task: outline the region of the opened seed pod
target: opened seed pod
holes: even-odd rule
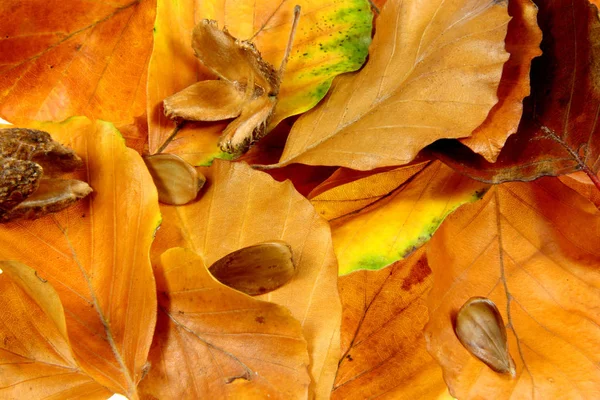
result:
[[[83,165],[82,160],[70,149],[53,140],[47,132],[18,128],[0,129],[0,222],[5,222],[21,218],[33,219],[41,217],[49,213],[61,211],[93,191],[86,182],[70,179],[55,179],[57,175],[73,171]]]

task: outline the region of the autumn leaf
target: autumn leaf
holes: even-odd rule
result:
[[[204,169],[208,186],[197,201],[185,206],[161,206],[164,220],[152,250],[155,258],[169,246],[184,247],[202,255],[207,265],[211,265],[220,258],[236,250],[265,241],[280,240],[290,245],[296,265],[296,275],[283,287],[257,298],[287,307],[295,318],[301,322],[304,336],[307,341],[311,363],[309,372],[313,382],[312,386],[317,398],[326,398],[330,393],[339,357],[339,329],[341,310],[337,289],[337,267],[328,224],[315,211],[309,202],[294,190],[290,182],[278,183],[265,173],[254,170],[245,164],[217,160],[210,169]]]
[[[276,399],[296,399],[307,398],[310,379],[308,372],[308,354],[300,323],[283,307],[255,299],[221,284],[210,275],[201,257],[189,250],[174,247],[163,254],[156,273],[159,296],[159,314],[156,333],[149,359],[153,366],[147,378],[142,381],[140,389],[145,397],[190,399],[197,398],[247,398],[248,393]]]
[[[80,370],[72,355],[67,333],[65,315],[59,296],[50,283],[38,276],[36,271],[23,264],[12,261],[2,261],[0,279],[0,306],[2,310],[0,317],[0,397],[6,399],[29,398],[71,398],[106,399],[112,394]]]
[[[530,183],[510,183],[494,186],[480,202],[464,206],[445,221],[429,243],[428,260],[434,275],[434,283],[428,302],[430,321],[426,328],[429,352],[441,365],[451,394],[458,398],[590,398],[600,391],[599,356],[597,349],[600,344],[600,316],[596,306],[600,301],[600,255],[597,250],[600,239],[600,211],[592,204],[554,178],[543,178]],[[496,373],[468,353],[458,340],[453,329],[453,317],[464,302],[472,296],[486,296],[497,305],[506,324],[509,351],[516,364],[516,378]]]
[[[523,112],[523,99],[530,94],[530,70],[531,60],[541,54],[539,46],[542,39],[542,33],[537,23],[537,8],[531,0],[509,0],[508,11],[512,18],[508,25],[506,40],[506,50],[511,54],[504,66],[498,90],[499,102],[493,106],[484,122],[467,138],[460,139],[461,142],[475,152],[481,155],[489,162],[495,162],[508,137],[516,132]]]
[[[427,352],[422,330],[427,320],[426,296],[432,284],[431,271],[427,264],[424,248],[420,248],[408,258],[380,271],[358,271],[340,278],[339,285],[343,308],[341,335],[343,356],[340,361],[331,399],[360,399],[380,397],[402,399],[439,398],[446,390],[440,368]]]
[[[0,225],[0,259],[19,261],[36,270],[39,277],[49,282],[56,290],[64,307],[68,334],[76,360],[87,374],[111,391],[121,393],[132,399],[137,398],[136,387],[142,376],[154,329],[156,314],[156,292],[149,256],[150,243],[160,220],[156,190],[141,158],[135,151],[127,148],[113,125],[105,122],[92,123],[85,117],[75,117],[61,123],[36,123],[27,127],[49,132],[54,139],[72,148],[84,161],[86,167],[73,173],[74,178],[87,181],[94,190],[91,195],[65,211],[33,221],[21,221]]]
[[[110,120],[116,124],[130,124],[134,117],[144,113],[145,106],[147,66],[152,44],[151,28],[155,13],[156,0],[119,0],[109,3],[75,0],[66,2],[53,0],[36,0],[25,2],[18,0],[3,0],[0,5],[0,14],[4,17],[0,29],[0,116],[16,125],[35,120],[62,120],[74,115],[86,115],[90,117]]]
[[[600,21],[595,7],[586,0],[559,0],[555,1],[538,1],[538,22],[544,33],[542,44],[543,55],[532,62],[532,93],[517,133],[508,139],[496,163],[492,164],[461,146],[450,142],[441,144],[434,149],[442,160],[462,173],[483,181],[496,183],[514,180],[528,181],[547,175],[560,175],[583,170],[596,181],[596,185],[600,187],[600,181],[596,176],[600,167],[600,141],[598,137],[600,126],[597,122],[600,105],[599,75],[600,51]]]
[[[570,174],[560,176],[559,180],[567,186],[573,189],[596,205],[597,208],[600,209],[600,192],[589,177],[583,172],[578,172]]]
[[[366,0],[332,0],[326,3],[309,0],[259,3],[248,1],[234,3],[220,0],[202,2],[187,0],[175,4],[169,1],[159,0],[155,30],[154,49],[149,68],[148,104],[149,140],[151,153],[165,151],[178,154],[191,163],[197,165],[205,164],[215,157],[224,158],[217,146],[218,139],[226,124],[197,124],[183,127],[177,134],[179,142],[176,147],[166,147],[176,128],[175,124],[164,115],[161,104],[164,99],[198,81],[216,78],[194,56],[191,46],[192,30],[201,19],[212,19],[217,21],[219,27],[226,27],[235,38],[242,40],[251,38],[265,60],[277,68],[281,63],[291,29],[293,8],[298,4],[301,8],[301,14],[291,53],[279,92],[277,105],[270,121],[269,131],[285,118],[305,111],[314,106],[326,93],[334,76],[344,72],[356,70],[364,63],[370,41],[372,13]],[[202,137],[202,144],[194,143],[197,137]],[[202,155],[191,159],[190,154]]]
[[[317,211],[331,222],[333,244],[339,264],[339,270],[341,275],[361,269],[377,270],[405,257],[425,243],[431,236],[445,217],[462,204],[479,199],[487,189],[487,185],[467,178],[453,171],[439,162],[426,162],[375,174],[324,192],[311,199]]]
[[[417,1],[390,0],[386,2],[377,21],[377,31],[369,51],[369,61],[360,72],[339,77],[334,83],[329,95],[315,108],[298,119],[291,132],[279,165],[285,165],[293,162],[314,165],[336,165],[361,170],[393,165],[401,165],[410,162],[422,148],[440,138],[466,137],[483,122],[491,108],[498,100],[496,94],[504,63],[508,57],[503,45],[509,19],[506,2],[489,0]]]

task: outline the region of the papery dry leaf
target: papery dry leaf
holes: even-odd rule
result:
[[[170,245],[185,247],[203,255],[206,263],[211,264],[222,257],[241,248],[267,240],[282,240],[292,247],[297,272],[291,281],[283,287],[258,298],[287,307],[301,323],[311,359],[310,371],[316,398],[326,398],[330,393],[339,357],[339,327],[341,316],[341,307],[337,290],[337,265],[331,242],[331,234],[327,222],[321,218],[307,200],[295,191],[290,182],[278,183],[266,174],[255,170],[242,163],[233,163],[217,160],[210,169],[204,169],[209,185],[198,201],[185,206],[161,206],[164,220],[152,249],[154,257]]]
[[[430,162],[383,172],[343,185],[322,193],[311,200],[318,212],[330,220],[334,247],[339,265],[339,273],[343,275],[359,269],[377,270],[405,257],[428,241],[445,217],[462,204],[479,200],[487,190],[487,185],[460,175],[439,162]]]
[[[226,285],[249,295],[259,295],[267,293],[276,289],[287,283],[294,275],[296,270],[291,247],[283,241],[270,241],[242,248],[229,254],[218,260],[210,266],[209,271],[217,280]]]
[[[50,132],[54,139],[70,147],[83,158],[85,168],[74,173],[71,178],[86,179],[94,189],[95,193],[65,211],[38,220],[9,223],[0,226],[0,260],[15,260],[25,263],[36,270],[38,275],[54,286],[65,309],[68,333],[75,357],[82,370],[109,390],[124,394],[131,399],[137,398],[136,386],[142,376],[154,329],[156,314],[155,285],[148,253],[156,229],[160,220],[156,190],[141,157],[133,150],[126,148],[123,139],[111,124],[104,122],[93,123],[82,117],[75,117],[61,123],[39,123],[29,127]]]
[[[411,161],[422,148],[438,139],[469,136],[473,130],[483,122],[492,106],[498,101],[496,93],[503,66],[508,57],[503,47],[509,19],[506,2],[493,0],[411,1],[389,0],[383,7],[377,23],[378,28],[369,51],[369,61],[360,72],[339,77],[334,83],[329,95],[315,108],[298,119],[291,132],[279,165],[295,162],[313,165],[335,165],[364,170],[385,166],[406,164]]]
[[[201,257],[189,250],[175,247],[164,253],[156,272],[159,297],[159,314],[156,333],[149,359],[152,364],[149,374],[141,383],[140,389],[144,398],[175,399],[195,399],[199,398],[224,399],[268,398],[285,400],[307,398],[310,381],[307,368],[309,362],[306,345],[300,324],[284,307],[255,299],[221,284],[209,274]]]
[[[3,22],[0,26],[0,116],[16,125],[34,120],[62,120],[71,116],[84,114],[90,117],[106,119],[118,124],[131,122],[134,116],[144,114],[147,65],[152,45],[152,27],[156,6],[156,0],[117,0],[109,3],[80,0],[61,1],[57,0],[33,0],[25,2],[18,0],[3,0],[0,4],[0,13],[3,17]]]
[[[483,181],[495,183],[515,180],[528,181],[547,175],[561,175],[583,170],[596,180],[596,185],[600,187],[600,180],[596,176],[600,167],[600,141],[598,137],[600,126],[597,122],[600,108],[600,22],[596,8],[586,0],[568,0],[539,1],[538,22],[544,34],[542,45],[543,55],[532,62],[531,76],[532,93],[525,107],[525,112],[517,133],[509,138],[496,162],[491,164],[453,141],[438,144],[434,148],[441,160],[462,173]]]
[[[112,394],[80,370],[72,355],[68,338],[64,311],[58,295],[54,288],[34,270],[23,264],[12,261],[2,261],[0,279],[0,351],[0,397],[4,399],[45,398],[67,398],[106,399]]]
[[[221,27],[226,26],[231,35],[241,40],[252,39],[265,61],[275,66],[280,66],[284,54],[291,27],[294,6],[299,5],[302,10],[294,43],[279,92],[278,101],[268,131],[272,129],[286,117],[306,111],[315,105],[326,93],[334,76],[344,72],[355,70],[364,62],[370,40],[372,15],[367,0],[336,0],[325,2],[312,0],[286,1],[253,1],[229,2],[221,0],[202,1],[184,0],[175,5],[168,1],[159,0],[157,14],[154,50],[149,69],[148,104],[148,118],[150,130],[150,152],[165,151],[174,152],[195,165],[223,156],[217,146],[220,132],[224,129],[221,123],[216,129],[213,124],[196,125],[193,130],[188,128],[189,136],[180,137],[176,147],[166,147],[176,126],[164,116],[160,105],[165,98],[197,82],[216,78],[195,59],[189,45],[192,29],[203,19],[214,19]],[[201,159],[192,159],[184,156],[191,153],[200,153]],[[194,143],[194,139],[202,136],[203,144]],[[203,131],[207,131],[209,138],[203,137]]]
[[[596,311],[600,300],[600,256],[598,245],[600,241],[600,211],[592,204],[554,178],[544,178],[528,183],[509,183],[493,187],[481,201],[464,206],[445,221],[428,244],[428,261],[434,275],[434,284],[428,299],[430,321],[425,329],[429,352],[441,365],[451,394],[458,398],[564,398],[568,399],[593,398],[600,389],[600,375],[598,368],[600,361],[600,314]],[[516,365],[516,379],[495,373],[465,350],[456,337],[452,325],[452,318],[462,304],[471,296],[484,296],[495,302],[506,324],[508,345]]]
[[[495,304],[487,298],[478,296],[468,299],[459,310],[454,321],[454,329],[458,339],[469,352],[487,365],[496,372],[510,374],[513,378],[516,374],[515,366],[507,346],[507,337],[505,325],[501,315]]]
[[[542,54],[539,46],[542,39],[542,33],[537,23],[537,8],[531,0],[509,0],[508,11],[512,18],[508,25],[506,40],[506,50],[510,53],[510,57],[504,65],[502,76],[498,89],[499,102],[491,109],[485,121],[467,138],[459,140],[477,154],[481,154],[488,162],[495,162],[508,137],[516,132],[523,112],[523,98],[530,94],[530,72],[531,60]]]
[[[171,154],[158,154],[144,157],[144,161],[150,173],[157,188],[159,200],[164,203],[174,205],[180,205],[185,204],[195,199],[199,191],[204,185],[206,181],[205,177],[196,171],[196,169],[179,157]]]
[[[427,320],[426,296],[432,284],[431,273],[422,247],[408,258],[380,271],[358,271],[340,278],[339,285],[343,308],[343,319],[341,333],[343,356],[340,361],[332,396],[333,400],[376,398],[405,399],[431,399],[442,395],[446,388],[440,368],[427,352],[422,330]]]
[[[321,183],[308,193],[307,198],[311,199],[325,192],[342,185],[356,181],[362,178],[366,178],[370,176],[395,169],[394,167],[386,167],[365,171],[359,171],[341,167],[335,169],[335,171],[326,179],[321,182]],[[426,163],[420,160],[410,164],[413,165],[419,164],[422,168],[426,166]],[[409,172],[407,178],[414,174]],[[277,169],[273,170],[266,170],[269,171],[277,171]],[[406,168],[405,171],[410,171]],[[403,167],[407,167],[409,166],[407,165]]]

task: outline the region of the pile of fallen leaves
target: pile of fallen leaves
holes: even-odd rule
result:
[[[0,117],[10,122],[0,134],[0,399],[106,399],[116,392],[132,399],[270,399],[462,398],[594,398],[600,391],[600,24],[597,0],[316,0],[281,1],[118,0],[111,2],[36,0],[2,0],[0,6]],[[497,305],[497,324],[482,325],[490,335],[505,336],[511,371],[498,372],[479,359],[458,309],[476,295]]]

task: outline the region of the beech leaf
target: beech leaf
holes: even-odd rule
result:
[[[174,248],[165,252],[156,271],[159,300],[159,314],[156,333],[149,359],[152,365],[149,375],[141,383],[140,390],[146,397],[187,399],[208,398],[250,398],[303,399],[308,397],[309,384],[307,347],[300,324],[284,307],[255,299],[221,284],[210,275],[201,257],[189,250]]]
[[[430,353],[441,365],[451,394],[458,398],[590,398],[600,391],[599,354],[597,350],[600,345],[600,315],[597,309],[600,299],[600,254],[597,249],[600,238],[600,212],[594,205],[554,178],[542,178],[530,183],[507,183],[493,187],[481,201],[464,206],[445,221],[428,244],[428,260],[435,278],[428,302],[430,319],[425,332]],[[509,349],[516,367],[516,378],[494,372],[467,352],[454,333],[452,321],[456,313],[466,300],[474,296],[484,296],[496,304],[506,325]]]
[[[244,163],[234,163],[216,160],[211,167],[204,169],[208,184],[206,189],[198,200],[185,206],[161,206],[164,220],[153,247],[154,258],[173,245],[187,248],[201,254],[208,266],[234,251],[262,242],[277,240],[283,241],[291,246],[293,257],[296,262],[296,274],[287,284],[271,292],[256,298],[287,307],[295,318],[301,322],[311,361],[309,370],[316,398],[326,398],[330,393],[339,357],[339,340],[338,333],[341,316],[341,308],[337,287],[337,265],[334,254],[329,226],[315,211],[309,201],[296,192],[289,181],[278,183],[265,173],[254,170]]]
[[[84,117],[74,117],[62,123],[36,123],[27,127],[49,132],[55,140],[71,148],[83,159],[84,167],[71,174],[72,178],[87,181],[94,190],[93,194],[65,211],[33,221],[20,221],[0,225],[0,260],[15,260],[30,266],[56,289],[65,310],[68,335],[76,361],[88,375],[111,391],[124,394],[131,399],[137,398],[137,384],[142,377],[156,319],[156,292],[149,256],[150,245],[160,220],[156,190],[141,157],[134,150],[126,148],[123,139],[113,125],[105,122],[92,122]]]
[[[74,115],[83,115],[110,120],[117,124],[130,124],[134,117],[144,113],[147,64],[152,47],[151,30],[156,8],[156,0],[118,0],[110,2],[91,2],[83,0],[71,0],[67,2],[56,0],[34,0],[26,2],[18,0],[3,0],[0,5],[0,14],[4,17],[0,29],[0,117],[18,125],[33,120],[62,120]]]
[[[478,200],[487,191],[488,185],[462,176],[439,162],[427,162],[375,174],[328,190],[311,199],[317,211],[330,220],[334,247],[339,265],[339,273],[343,275],[359,269],[378,270],[405,257],[428,241],[445,217],[462,204]]]
[[[339,278],[339,285],[343,308],[343,319],[341,331],[343,356],[340,360],[339,367],[331,398],[337,400],[374,398],[381,397],[400,399],[432,399],[441,397],[446,391],[440,368],[427,352],[422,331],[427,320],[426,297],[432,283],[431,271],[427,265],[423,247],[407,258],[381,271],[358,271]]]
[[[460,139],[460,141],[476,153],[481,154],[488,162],[495,162],[508,137],[516,132],[523,112],[523,98],[530,94],[530,72],[531,60],[542,54],[539,46],[542,39],[542,33],[537,23],[537,8],[531,0],[509,0],[508,11],[512,18],[508,25],[506,40],[506,50],[511,54],[504,66],[498,90],[499,102],[493,106],[484,122],[467,138]]]
[[[336,165],[361,170],[393,165],[402,165],[412,161],[422,148],[438,139],[466,137],[483,122],[491,108],[498,100],[496,94],[504,63],[509,58],[503,46],[508,22],[507,2],[492,0],[439,0],[424,2],[416,0],[391,0],[386,2],[377,21],[377,31],[369,51],[369,60],[361,71],[339,77],[334,83],[329,95],[316,107],[304,115],[294,124],[279,164],[301,163],[313,165]]]
[[[111,393],[80,370],[72,354],[68,337],[64,310],[59,297],[52,285],[31,268],[15,261],[1,261],[0,266],[0,307],[3,311],[0,315],[0,397],[7,399],[30,398],[71,398],[106,399]]]
[[[517,133],[509,138],[495,163],[490,163],[456,143],[451,141],[435,145],[435,150],[440,159],[460,172],[482,181],[496,183],[515,180],[528,181],[542,176],[567,174],[581,170],[586,172],[600,188],[600,181],[596,176],[600,168],[600,126],[597,122],[600,108],[599,72],[600,54],[600,21],[596,7],[590,4],[588,0],[558,0],[554,1],[538,1],[538,22],[544,33],[542,44],[543,55],[532,62],[531,76],[532,94],[525,107],[525,111]]]

